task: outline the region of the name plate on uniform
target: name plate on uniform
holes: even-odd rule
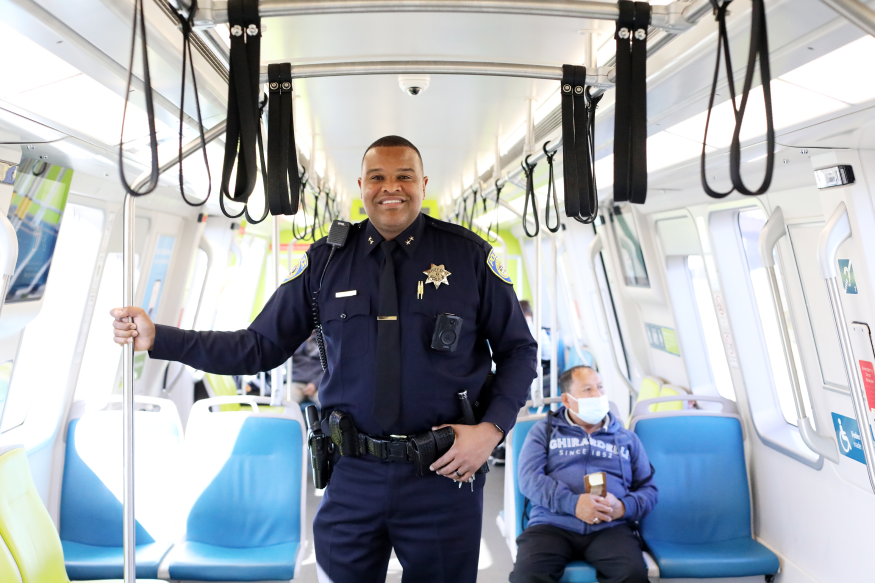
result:
[[[357,295],[357,290],[352,290],[348,291],[336,292],[335,297],[337,298],[341,298],[355,296]]]

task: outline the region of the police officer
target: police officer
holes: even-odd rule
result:
[[[420,477],[404,459],[384,460],[369,454],[339,457],[313,524],[319,580],[337,583],[384,582],[392,548],[404,569],[404,582],[475,583],[482,525],[484,474],[474,474],[514,424],[535,373],[536,348],[506,271],[488,244],[469,230],[420,214],[427,181],[418,149],[404,138],[388,135],[370,146],[363,157],[360,190],[369,219],[352,227],[344,246],[334,253],[324,238],[311,246],[248,329],[232,332],[194,332],[152,323],[140,307],[114,308],[114,339],[118,343],[134,342],[135,350],[149,350],[152,358],[178,361],[215,374],[252,374],[278,367],[306,340],[314,326],[314,291],[323,327],[328,364],[319,395],[324,410],[349,412],[359,433],[371,436],[410,436],[450,424],[456,437],[453,446]],[[437,315],[448,313],[463,318],[454,352],[431,349]],[[471,401],[489,401],[477,425],[453,424],[461,418],[459,392],[466,390]],[[489,396],[479,394],[494,362],[496,366]]]

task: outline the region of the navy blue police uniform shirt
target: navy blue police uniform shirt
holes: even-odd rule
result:
[[[494,360],[496,366],[492,397],[481,421],[494,423],[507,433],[513,426],[535,376],[536,347],[509,278],[488,243],[466,229],[421,214],[396,240],[400,246],[394,253],[401,336],[401,413],[390,434],[410,435],[429,430],[432,426],[457,422],[462,415],[457,393],[466,389],[472,402],[476,401]],[[383,238],[368,220],[353,226],[344,247],[336,252],[327,269],[318,299],[329,367],[320,386],[320,400],[324,409],[348,411],[361,431],[376,435],[384,433],[373,417],[379,288]],[[280,366],[313,331],[312,293],[317,289],[331,249],[323,238],[311,246],[248,329],[232,332],[196,332],[158,325],[151,358],[180,361],[202,371],[218,374],[253,374]],[[429,348],[438,314],[451,313],[464,319],[456,351],[442,352]],[[443,284],[425,283],[421,300],[417,289],[434,263],[449,272]]]

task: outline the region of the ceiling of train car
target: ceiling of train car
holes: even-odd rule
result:
[[[315,147],[315,165],[354,198],[362,149],[382,134],[397,133],[409,138],[423,150],[432,195],[445,196],[472,179],[478,159],[480,172],[487,170],[497,136],[506,144],[520,139],[528,99],[536,99],[536,120],[555,107],[556,82],[521,79],[432,75],[428,90],[414,98],[401,91],[396,75],[296,80],[296,119],[305,151]],[[116,176],[114,163],[130,37],[130,0],[0,0],[6,28],[0,39],[27,56],[23,61],[49,66],[20,68],[13,83],[0,83],[0,141],[51,141],[63,135],[74,136],[59,143],[40,144],[26,156],[50,151],[89,173]],[[306,63],[414,59],[490,61],[556,65],[583,60],[584,42],[579,30],[611,31],[612,23],[567,19],[467,14],[359,14],[265,19],[262,62]],[[866,147],[875,142],[867,109],[875,100],[875,82],[854,70],[861,60],[875,59],[875,40],[850,45],[863,34],[828,10],[820,0],[770,0],[769,28],[780,142],[789,146]],[[704,114],[713,63],[715,25],[708,16],[697,27],[675,39],[649,60],[649,95],[651,200],[677,189],[695,188]],[[174,106],[178,101],[179,34],[152,1],[147,3],[153,75],[162,104],[158,106],[159,128],[166,140],[161,157],[176,149]],[[208,127],[223,115],[226,87],[219,74],[199,58],[199,80]],[[601,151],[600,174],[611,175],[612,91],[603,100],[596,135]],[[729,20],[737,73],[740,77],[746,51],[749,13],[742,3]],[[101,58],[90,58],[64,34],[64,26],[101,51]],[[131,132],[130,155],[142,163],[131,165],[131,174],[142,166],[143,131]],[[210,146],[214,185],[221,169],[221,145]],[[185,171],[193,183],[205,177],[202,169],[192,162]],[[600,62],[613,52],[609,34],[600,36],[606,43]],[[163,180],[169,194],[177,178],[171,171]],[[745,152],[755,168],[760,156],[755,147]],[[602,197],[610,197],[610,179],[601,181]],[[709,167],[726,167],[725,159],[716,154]],[[732,122],[725,102],[717,118]],[[719,127],[708,143],[720,150]],[[755,130],[748,135],[750,144],[760,141]],[[756,112],[751,113],[749,128],[758,125]],[[132,102],[139,105],[142,95],[135,89]],[[185,135],[194,137],[191,118]],[[775,185],[787,175],[780,170]]]

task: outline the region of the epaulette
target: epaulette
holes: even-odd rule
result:
[[[462,226],[447,222],[425,215],[424,215],[428,224],[439,229],[465,238],[473,242],[482,248],[488,253],[493,248],[489,243],[472,231]]]

